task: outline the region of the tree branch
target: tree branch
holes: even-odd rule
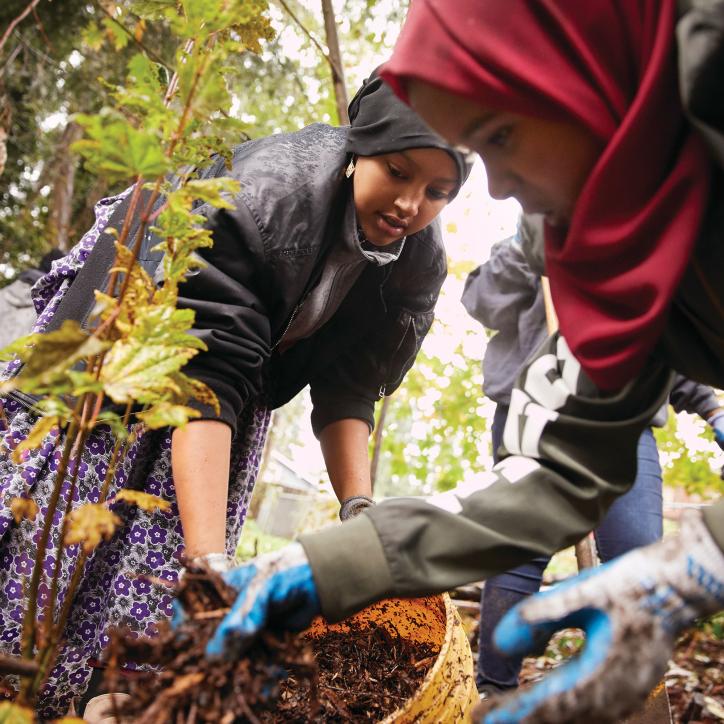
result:
[[[286,12],[321,53],[330,66],[333,73],[338,77],[343,77],[343,75],[331,57],[329,53],[311,33],[291,9],[285,0],[278,0],[279,3]]]
[[[93,0],[95,6],[112,22],[125,32],[132,41],[150,58],[157,63],[161,65],[172,74],[175,72],[174,68],[168,65],[162,58],[136,38],[134,34],[112,15],[102,4],[99,0]]]
[[[32,10],[33,15],[39,30],[47,46],[50,50],[54,50],[52,44],[45,31],[45,29],[35,7],[33,7]]]
[[[10,24],[0,40],[0,50],[1,50],[17,25],[34,10],[35,6],[39,3],[40,0],[32,0],[29,4]]]

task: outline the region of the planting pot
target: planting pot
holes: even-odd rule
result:
[[[392,633],[414,642],[431,644],[438,652],[433,665],[413,696],[402,706],[382,720],[382,724],[424,724],[461,722],[468,721],[470,713],[478,700],[473,671],[473,660],[471,650],[459,616],[448,594],[414,599],[391,599],[379,602],[337,624],[329,624],[321,618],[316,618],[305,634],[311,637],[321,636],[328,630],[342,632],[356,631],[382,626]]]

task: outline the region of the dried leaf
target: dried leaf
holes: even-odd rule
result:
[[[23,461],[23,453],[27,450],[34,449],[40,446],[45,438],[58,424],[58,419],[55,415],[50,417],[40,417],[29,432],[25,439],[20,442],[14,449],[11,458],[15,464],[21,464]]]
[[[176,679],[174,683],[165,691],[166,697],[171,698],[187,691],[203,681],[205,677],[205,672],[195,672],[183,675]]]
[[[118,492],[115,497],[116,501],[124,501],[130,504],[134,504],[139,508],[148,512],[152,512],[156,510],[165,511],[169,510],[171,506],[170,502],[160,497],[139,491],[125,489]]]
[[[14,497],[10,503],[10,510],[16,523],[20,523],[23,519],[27,519],[33,521],[38,511],[38,506],[32,499],[21,497]]]
[[[213,408],[218,416],[220,413],[220,404],[213,390],[204,383],[188,376],[182,372],[172,375],[173,382],[180,391],[183,400],[194,399]]]
[[[70,513],[67,519],[68,527],[64,542],[66,546],[81,544],[84,551],[89,554],[103,540],[109,540],[112,536],[117,525],[121,524],[121,519],[102,504],[96,503],[89,503],[81,506]]]

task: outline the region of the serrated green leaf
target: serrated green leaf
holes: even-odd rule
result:
[[[90,335],[75,320],[65,320],[59,330],[47,333],[33,335],[33,346],[19,351],[18,355],[24,364],[19,375],[12,379],[0,384],[0,392],[18,389],[28,393],[54,393],[63,394],[72,391],[72,383],[69,372],[79,360],[94,356],[107,349],[108,344]]]
[[[238,180],[227,177],[216,178],[199,180],[189,180],[180,191],[184,194],[190,197],[191,201],[199,200],[209,204],[216,208],[234,209],[234,202],[228,196],[235,197],[239,193],[241,185]]]
[[[156,404],[147,410],[137,413],[137,417],[150,429],[158,429],[166,427],[179,427],[183,426],[191,419],[200,417],[200,412],[192,408],[182,405],[163,401]]]
[[[97,115],[75,114],[74,119],[86,132],[85,138],[73,144],[72,149],[84,157],[87,167],[94,173],[108,175],[110,179],[117,180],[140,176],[153,177],[164,175],[170,168],[170,163],[164,152],[164,146],[153,125],[146,125],[142,128],[135,128],[132,122],[118,113],[105,109]]]
[[[159,20],[165,17],[166,11],[176,12],[177,4],[177,0],[133,0],[131,7],[132,12],[140,17],[144,17],[148,19]]]
[[[105,34],[95,21],[91,21],[86,27],[82,35],[82,43],[92,50],[97,51],[102,47],[105,39]]]
[[[102,22],[106,33],[113,45],[115,50],[121,50],[127,46],[130,40],[129,32],[128,34],[120,24],[121,22],[119,19],[118,23],[114,22],[109,18],[103,18]]]
[[[85,371],[79,370],[68,370],[68,377],[72,383],[72,395],[79,396],[88,393],[98,393],[102,391],[103,385],[97,380],[95,376]]]
[[[220,405],[218,399],[213,391],[204,383],[196,379],[190,377],[182,372],[179,372],[172,376],[175,385],[181,392],[180,399],[184,400],[194,399],[213,408],[218,416],[220,413]]]
[[[38,414],[45,417],[54,416],[59,418],[63,421],[68,421],[72,416],[72,409],[63,401],[54,397],[45,397],[37,402],[33,409]]]
[[[0,350],[0,361],[7,361],[11,360],[17,356],[22,356],[23,353],[29,351],[37,339],[37,334],[30,334],[16,339],[1,349]]]
[[[135,319],[133,328],[129,330],[127,338],[117,341],[106,355],[101,377],[107,395],[115,402],[121,404],[134,400],[144,404],[153,404],[164,400],[182,402],[178,397],[179,391],[171,376],[199,351],[206,348],[204,342],[187,332],[193,326],[194,312],[188,309],[175,309],[170,306],[149,307],[143,316]]]

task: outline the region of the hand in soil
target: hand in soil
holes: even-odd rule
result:
[[[329,632],[314,641],[300,635],[262,633],[245,655],[234,660],[209,659],[204,655],[208,640],[237,597],[237,592],[212,572],[188,572],[178,593],[187,615],[175,630],[165,626],[154,639],[135,640],[113,633],[107,686],[110,691],[128,691],[132,698],[122,711],[127,720],[144,724],[211,722],[323,722],[378,721],[402,705],[418,687],[438,654],[428,645],[413,644],[380,628],[358,630],[347,634]],[[145,673],[133,678],[120,677],[117,670],[126,661],[151,664],[161,667],[160,673]]]
[[[258,557],[249,563],[232,569],[223,574],[224,581],[239,593],[230,606],[230,610],[217,627],[206,648],[207,656],[218,657],[245,650],[263,629],[270,628],[291,631],[299,631],[308,627],[314,617],[320,613],[320,605],[309,562],[300,543],[292,543],[281,550]]]

